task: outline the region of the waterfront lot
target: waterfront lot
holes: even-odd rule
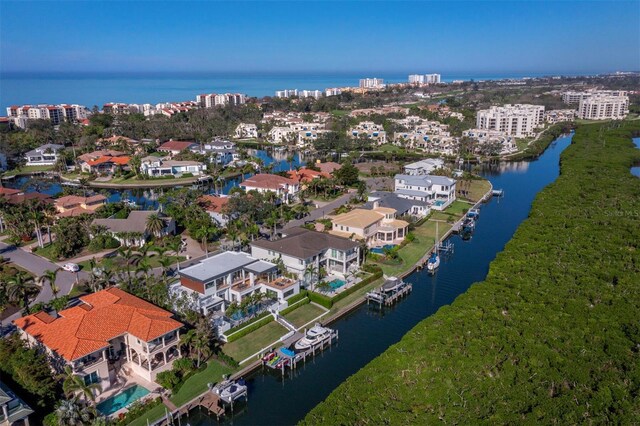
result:
[[[319,306],[312,303],[308,303],[300,307],[285,315],[284,317],[296,327],[299,328],[326,312],[327,310]]]
[[[224,345],[223,350],[226,354],[232,357],[238,362],[240,362],[274,342],[287,333],[287,329],[275,321],[273,321],[242,337],[235,341]]]

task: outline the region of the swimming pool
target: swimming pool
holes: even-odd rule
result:
[[[139,385],[135,385],[126,389],[122,392],[105,400],[97,405],[98,412],[108,416],[138,400],[139,399],[149,394],[149,390]]]
[[[342,280],[338,279],[334,279],[333,281],[329,282],[329,285],[333,291],[334,291],[343,286],[347,283],[346,282]]]
[[[387,249],[391,249],[397,246],[394,244],[387,244],[381,247],[377,247],[370,249],[371,254],[372,253],[379,254],[384,254],[384,250]]]
[[[445,203],[446,202],[442,200],[438,200],[434,202],[434,206],[439,206],[437,207],[444,205]]]

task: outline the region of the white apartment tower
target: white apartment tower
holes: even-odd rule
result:
[[[384,80],[379,78],[365,78],[359,80],[359,87],[362,88],[380,88],[384,87]]]
[[[590,120],[624,119],[628,113],[629,99],[627,95],[618,96],[607,94],[596,94],[583,99],[579,102],[578,113],[578,118]]]
[[[408,76],[408,82],[411,84],[437,84],[441,82],[441,74],[413,74]]]
[[[484,130],[494,130],[502,132],[515,137],[525,137],[534,135],[534,129],[542,125],[544,121],[544,106],[521,104],[512,105],[508,104],[503,106],[493,106],[485,110],[479,110],[477,114],[477,128]]]

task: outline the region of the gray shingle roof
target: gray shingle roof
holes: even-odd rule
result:
[[[287,255],[301,259],[306,259],[331,248],[343,251],[359,247],[358,243],[348,239],[325,233],[309,230],[302,228],[295,228],[287,231],[287,235],[279,240],[272,241],[262,240],[254,241],[251,245]]]

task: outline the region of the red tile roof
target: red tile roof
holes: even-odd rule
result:
[[[4,187],[0,187],[0,196],[6,195],[7,196],[15,195],[23,193],[22,192],[22,191],[15,189],[8,188]]]
[[[327,178],[331,178],[331,174],[320,171],[317,171],[305,168],[301,168],[298,170],[292,170],[287,173],[290,178],[299,182],[306,183],[311,181],[314,179],[323,178],[321,177]]]
[[[272,189],[274,190],[282,188],[288,185],[296,185],[299,183],[294,180],[277,175],[269,174],[258,174],[249,178],[242,182],[240,186],[255,188]]]
[[[17,326],[68,361],[73,361],[109,346],[109,341],[127,332],[140,340],[148,342],[180,328],[183,324],[171,318],[172,313],[117,288],[111,288],[81,297],[83,304],[59,312],[59,317],[54,319],[48,314],[41,312],[23,317],[13,321]]]
[[[189,148],[196,143],[192,141],[168,141],[161,145],[157,150],[160,151],[182,151]]]
[[[205,210],[212,212],[221,213],[223,208],[229,201],[229,197],[222,197],[207,195],[202,195],[198,200]]]

